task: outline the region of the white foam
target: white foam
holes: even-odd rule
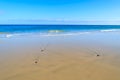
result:
[[[105,30],[101,30],[100,32],[116,32],[120,31],[120,29],[109,29]]]
[[[9,34],[8,35],[7,33],[6,38],[10,38],[14,35]]]
[[[120,29],[108,29],[104,30],[100,30],[96,31],[98,30],[94,31],[90,31],[76,32],[65,32],[61,33],[63,32],[59,33],[43,33],[39,32],[35,33],[37,32],[29,33],[19,33],[9,34],[5,35],[6,38],[17,37],[24,37],[22,36],[27,37],[35,37],[46,36],[50,37],[48,36],[57,36],[55,37],[60,36],[72,36],[79,35],[90,34],[98,32],[102,32],[100,33],[105,32],[120,32]]]
[[[77,35],[88,34],[92,32],[77,32],[75,33],[69,33],[57,34],[44,34],[40,36],[68,36]]]

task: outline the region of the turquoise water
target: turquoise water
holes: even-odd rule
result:
[[[76,35],[89,33],[98,32],[120,32],[120,26],[118,25],[0,25],[0,37],[5,37],[7,34],[7,37],[10,37],[14,35],[14,36],[16,35],[22,36],[25,35],[23,36],[27,35],[26,36],[30,35],[28,36],[32,35],[47,36],[55,35],[59,36],[57,35]]]

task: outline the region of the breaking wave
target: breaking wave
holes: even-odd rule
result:
[[[5,33],[0,34],[0,38],[8,38],[21,37],[33,37],[46,36],[69,36],[78,35],[91,34],[98,32],[100,33],[109,32],[120,32],[120,29],[105,29],[103,30],[99,30],[85,31],[72,31],[74,32],[69,31],[71,32],[67,31],[68,32],[62,31],[56,31],[42,32],[34,32],[20,33],[8,33],[6,34],[7,33],[3,34]]]

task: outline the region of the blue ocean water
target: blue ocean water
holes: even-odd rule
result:
[[[22,34],[27,34],[27,35],[35,33],[41,35],[50,34],[48,35],[52,34],[50,35],[56,35],[56,34],[58,35],[65,34],[63,35],[68,34],[66,35],[70,34],[68,35],[72,34],[70,35],[75,34],[79,34],[93,32],[109,32],[116,31],[120,31],[120,26],[118,25],[0,25],[0,35],[4,36],[2,35],[5,34],[3,35],[7,34],[11,35],[9,34],[15,34],[13,35],[17,34],[21,35],[20,34],[24,35]]]

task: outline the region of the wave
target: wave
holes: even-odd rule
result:
[[[75,35],[88,34],[92,32],[80,32],[78,33],[69,33],[57,34],[46,34],[41,36],[70,36]]]
[[[13,36],[14,35],[8,34],[7,33],[6,38],[9,38]]]
[[[67,31],[68,32],[62,31],[57,31],[43,32],[35,32],[21,33],[11,33],[5,34],[7,33],[3,34],[5,33],[0,34],[0,38],[7,38],[20,37],[24,37],[22,36],[27,37],[33,37],[46,36],[68,36],[77,35],[90,34],[98,32],[102,33],[105,32],[120,32],[120,29],[108,29],[104,30],[99,30],[85,31],[75,31],[71,32]]]
[[[100,30],[100,32],[120,32],[120,29],[108,29],[106,30]]]
[[[46,36],[46,37],[53,36],[68,36],[77,35],[88,34],[92,32],[70,32],[68,33],[27,33],[23,34],[25,33],[21,33],[17,34],[19,33],[8,34],[4,34],[0,35],[0,38],[8,38],[21,37],[35,37]]]

